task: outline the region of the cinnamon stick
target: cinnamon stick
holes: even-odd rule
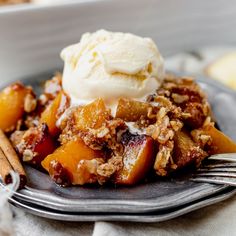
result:
[[[6,184],[8,184],[12,182],[11,176],[9,172],[13,170],[5,155],[4,154],[0,148],[0,173],[1,177]]]
[[[26,178],[26,174],[18,156],[15,151],[10,142],[2,130],[0,128],[0,147],[5,156],[13,170],[19,174],[20,178],[20,188],[24,187],[26,183],[27,179]]]

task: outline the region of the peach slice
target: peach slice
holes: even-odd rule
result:
[[[125,133],[123,136],[123,141],[125,148],[123,158],[123,167],[120,171],[116,173],[114,181],[116,184],[127,185],[132,185],[140,181],[147,173],[153,165],[155,157],[156,149],[154,141],[151,137],[144,135],[132,135],[129,133]]]
[[[228,153],[232,153],[236,152],[236,143],[230,138],[220,131],[216,129],[213,125],[208,125],[206,126],[205,126],[201,129],[203,134],[208,135],[212,138],[212,142],[210,146],[209,147],[209,153],[211,154]]]
[[[0,92],[0,128],[4,131],[8,131],[13,129],[16,125],[18,120],[19,120],[23,117],[24,111],[24,102],[26,95],[29,91],[29,90],[20,83],[15,83],[11,85],[10,85]]]
[[[126,121],[135,121],[139,120],[141,116],[142,116],[146,117],[148,112],[148,108],[152,106],[151,105],[147,103],[142,102],[128,99],[120,98],[122,99],[119,99],[115,117],[118,118],[120,118]]]
[[[63,168],[67,170],[67,171],[71,177],[70,182],[75,185],[78,184],[78,185],[82,185],[86,183],[91,183],[91,179],[93,179],[93,177],[91,173],[86,169],[78,169],[78,166],[81,162],[94,159],[97,158],[103,158],[104,156],[103,152],[93,150],[87,146],[85,144],[81,139],[75,139],[77,140],[72,140],[56,149],[53,153],[49,155],[42,161],[42,165],[44,169],[46,169],[49,173],[50,167],[56,163],[60,163],[60,164]],[[53,171],[51,171],[51,175],[53,178]]]
[[[98,99],[93,102],[85,106],[79,107],[77,112],[75,113],[76,125],[79,130],[85,131],[90,128],[95,129],[102,127],[102,126],[106,121],[110,119],[110,110],[107,109],[103,100],[102,99]]]
[[[40,122],[40,123],[44,123],[48,126],[50,134],[54,136],[59,135],[57,134],[61,131],[60,130],[56,125],[56,123],[58,119],[69,106],[70,102],[69,98],[65,93],[61,91],[56,97],[50,105],[48,105],[41,115]]]

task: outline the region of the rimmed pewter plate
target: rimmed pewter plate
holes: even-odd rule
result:
[[[28,177],[28,186],[14,195],[15,199],[45,207],[49,209],[63,212],[100,213],[143,213],[160,211],[173,209],[190,203],[220,192],[229,188],[228,186],[208,184],[204,183],[198,183],[190,181],[188,176],[172,178],[158,179],[154,181],[140,184],[130,187],[102,186],[79,186],[64,188],[58,186],[50,179],[48,175],[26,165],[26,170]],[[214,115],[221,130],[236,141],[236,112],[233,108],[236,102],[236,94],[222,85],[216,82],[206,78],[199,78],[197,81],[206,92],[212,107]],[[36,77],[22,81],[26,84],[31,84],[38,92],[41,88],[42,80],[50,78],[49,74]]]
[[[69,212],[62,212],[50,209],[26,202],[15,199],[10,199],[11,204],[29,213],[46,218],[58,220],[75,222],[102,221],[121,221],[153,223],[154,222],[160,222],[169,220],[191,212],[199,209],[225,200],[233,196],[236,192],[236,188],[230,188],[222,192],[195,202],[185,205],[181,207],[172,209],[168,211],[157,212],[153,212],[141,214],[119,213],[112,213],[108,214],[100,213],[91,213]]]

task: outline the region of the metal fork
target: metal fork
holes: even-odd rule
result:
[[[226,154],[219,154],[210,156],[202,166],[195,172],[191,178],[192,181],[219,184],[234,186],[236,187],[236,153],[228,153]]]

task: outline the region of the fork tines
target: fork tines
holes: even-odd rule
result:
[[[230,153],[226,154],[220,154],[214,155],[209,157],[206,163],[200,168],[195,172],[191,179],[192,180],[198,182],[212,183],[217,184],[221,184],[233,186],[236,186],[236,153]]]

